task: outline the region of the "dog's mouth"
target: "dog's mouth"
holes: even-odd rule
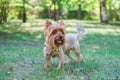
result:
[[[55,40],[55,43],[58,44],[62,44],[63,42],[63,40],[62,39],[59,39]]]
[[[55,41],[55,44],[58,45],[62,45],[64,42],[64,38],[62,37],[57,37]]]
[[[63,41],[61,40],[57,40],[57,43],[61,44]]]

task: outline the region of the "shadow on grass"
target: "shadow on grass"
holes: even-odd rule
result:
[[[104,54],[102,55],[109,54],[114,54],[112,55],[117,54],[119,54],[120,46],[120,35],[116,35],[108,34],[105,35],[100,33],[97,33],[93,34],[87,34],[83,41],[82,40],[81,46],[83,47],[81,47],[84,51],[83,52],[87,53],[91,53],[88,51],[92,51],[92,53],[99,54]],[[89,52],[86,52],[87,51]]]
[[[99,29],[106,28],[112,28],[113,29],[120,28],[120,22],[111,22],[107,24],[96,22],[87,22],[86,24],[85,22],[85,27],[88,28],[101,28]]]
[[[116,26],[120,26],[120,22],[110,22],[107,24],[94,21],[96,22],[92,21],[94,22],[89,21],[91,22],[87,22],[87,24],[89,24],[100,25],[100,24],[103,25],[107,25]],[[86,23],[86,22],[85,21],[85,23]]]
[[[31,30],[24,30],[25,28],[26,27],[21,25],[23,24],[16,24],[14,25],[0,25],[0,38],[4,40],[10,40],[25,41],[35,41],[44,40],[44,35],[42,30],[32,31],[32,29],[30,29],[32,26],[27,28],[29,29]]]

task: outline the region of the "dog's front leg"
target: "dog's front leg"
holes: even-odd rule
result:
[[[51,56],[47,55],[45,57],[46,64],[45,62],[45,69],[48,69],[50,66],[50,57]]]
[[[58,55],[59,60],[59,64],[57,69],[63,69],[64,65],[64,57],[63,52],[59,52]]]
[[[44,47],[44,52],[45,62],[46,62],[44,67],[46,70],[49,66],[50,68],[50,60],[49,49],[46,47]]]

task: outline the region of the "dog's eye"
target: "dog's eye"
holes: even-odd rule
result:
[[[65,34],[64,30],[63,32],[62,30],[62,34]]]
[[[58,31],[53,31],[52,34],[56,34],[57,32]]]
[[[61,34],[65,34],[64,30],[62,29],[59,30],[63,33]]]

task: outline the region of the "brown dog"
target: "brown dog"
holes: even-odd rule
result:
[[[59,64],[58,69],[62,69],[63,68],[64,60],[64,54],[62,48],[62,47],[65,43],[65,39],[66,41],[65,36],[65,32],[64,25],[62,21],[60,22],[56,22],[58,23],[53,24],[49,21],[46,21],[46,27],[44,28],[45,40],[44,54],[46,62],[45,67],[46,70],[50,65],[50,59],[51,55],[53,57],[58,57],[59,59]]]
[[[64,23],[62,21],[58,22],[57,22],[53,24],[49,21],[46,21],[46,27],[44,28],[45,40],[44,54],[46,62],[45,67],[46,70],[50,65],[50,59],[51,55],[53,57],[58,57],[59,59],[59,64],[58,69],[59,69],[63,68],[64,60],[64,54],[66,54],[70,60],[69,62],[71,62],[73,60],[70,54],[70,50],[73,50],[75,53],[78,59],[77,58],[77,62],[81,62],[82,60],[82,55],[81,57],[79,49],[80,47],[79,41],[83,38],[84,34],[84,30],[83,25],[82,25],[78,23],[77,23],[76,27],[77,25],[77,33],[71,33],[65,34]]]

